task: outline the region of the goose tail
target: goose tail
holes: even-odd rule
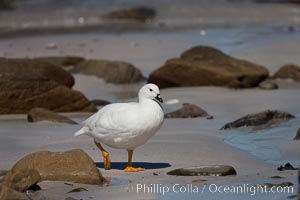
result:
[[[78,131],[74,133],[74,135],[75,137],[81,135],[89,134],[89,128],[85,126]]]

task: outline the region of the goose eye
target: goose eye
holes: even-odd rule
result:
[[[150,89],[148,90],[151,92],[154,90]]]

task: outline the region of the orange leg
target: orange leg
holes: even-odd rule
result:
[[[132,160],[133,150],[127,150],[128,152],[128,163],[125,169],[123,170],[126,172],[134,172],[143,171],[146,169],[142,168],[136,168],[132,166]]]
[[[97,141],[94,141],[96,145],[100,150],[102,153],[104,164],[104,168],[108,170],[109,168],[110,170],[111,164],[109,154],[101,145],[102,144],[95,142]]]

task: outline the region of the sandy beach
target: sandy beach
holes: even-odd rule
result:
[[[43,150],[54,151],[64,151],[76,148],[83,149],[94,160],[104,177],[111,181],[109,185],[97,186],[73,183],[71,185],[61,181],[44,181],[38,184],[43,189],[32,194],[32,199],[65,199],[69,197],[77,199],[275,199],[296,199],[298,185],[297,178],[298,170],[278,171],[277,167],[288,162],[299,168],[300,145],[298,140],[293,140],[300,125],[300,83],[287,80],[276,80],[279,86],[278,90],[263,90],[258,88],[240,89],[233,89],[209,86],[199,87],[180,87],[161,89],[161,95],[165,102],[176,99],[180,103],[169,105],[163,104],[165,113],[179,109],[182,103],[192,103],[206,110],[214,118],[210,120],[205,118],[165,119],[163,126],[154,137],[135,151],[133,159],[135,164],[147,170],[137,173],[125,173],[123,169],[127,163],[127,151],[107,148],[111,155],[112,170],[104,170],[101,153],[88,136],[73,137],[74,132],[81,128],[80,123],[93,113],[60,113],[79,123],[74,125],[46,122],[27,123],[27,114],[0,115],[0,169],[8,170],[20,159],[30,153]],[[0,38],[0,56],[10,58],[33,58],[43,56],[81,56],[87,58],[125,61],[133,64],[147,77],[153,71],[164,64],[166,60],[177,57],[184,51],[194,46],[201,45],[213,46],[232,56],[250,61],[265,66],[272,76],[283,64],[293,63],[300,66],[300,34],[298,24],[294,25],[293,32],[284,28],[290,26],[291,17],[287,10],[292,9],[294,17],[298,15],[299,6],[275,4],[270,7],[276,10],[283,9],[279,26],[270,22],[276,21],[278,16],[265,5],[258,9],[256,18],[252,18],[241,9],[239,13],[245,15],[243,23],[236,19],[234,26],[229,28],[218,25],[213,28],[202,29],[199,24],[193,28],[165,31],[157,30],[114,33],[103,31],[92,31],[80,33],[33,35]],[[112,102],[124,102],[137,101],[136,97],[138,90],[145,82],[130,84],[110,84],[98,77],[74,73],[75,83],[73,89],[80,91],[90,100],[103,99]],[[297,116],[293,120],[275,127],[252,132],[248,129],[228,130],[220,130],[223,125],[245,115],[259,112],[268,109],[285,111]],[[201,166],[202,165],[231,165],[237,170],[237,176],[171,176],[166,173],[172,170],[183,167]],[[214,186],[228,186],[232,187],[244,185],[248,187],[258,184],[292,182],[294,191],[269,193],[260,192],[228,193],[214,191]],[[172,24],[172,15],[174,7],[170,7],[164,16],[159,9],[159,19]],[[169,192],[143,190],[156,185],[160,188],[167,188]],[[71,189],[83,187],[88,191],[68,193]],[[214,17],[204,12],[203,16],[213,21]],[[50,42],[58,46],[53,49],[46,48]],[[183,20],[190,19],[192,14],[185,14]],[[218,6],[212,7],[213,13],[217,13]],[[285,177],[282,179],[273,179],[272,176]],[[265,17],[259,17],[262,12],[267,13]],[[197,18],[197,8],[193,16]],[[248,22],[248,26],[239,26]],[[182,185],[186,190],[180,191]],[[181,21],[174,19],[174,23]],[[189,26],[193,26],[193,19]],[[188,190],[189,186],[195,189]],[[256,20],[262,24],[257,25]],[[2,19],[0,24],[5,24]],[[198,180],[204,179],[205,183]]]

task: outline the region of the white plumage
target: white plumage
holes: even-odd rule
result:
[[[143,169],[139,168],[133,168],[131,165],[131,158],[133,150],[137,147],[145,143],[158,131],[162,124],[164,119],[164,114],[161,106],[162,100],[160,96],[159,88],[154,84],[147,84],[140,89],[139,94],[139,102],[129,103],[120,103],[110,104],[104,107],[85,121],[83,123],[84,127],[74,134],[76,136],[84,134],[88,135],[94,138],[96,144],[102,152],[104,159],[104,164],[106,169],[110,167],[109,155],[107,155],[109,163],[105,163],[105,154],[108,154],[101,145],[100,143],[103,143],[113,148],[123,149],[127,149],[129,158],[127,168],[126,166],[125,171],[139,171]]]

